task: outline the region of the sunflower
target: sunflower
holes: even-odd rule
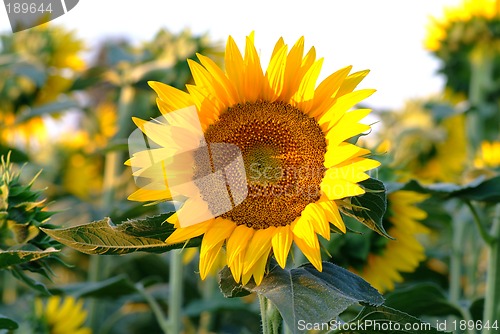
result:
[[[442,19],[433,18],[428,26],[427,36],[424,43],[426,48],[442,61],[440,70],[447,78],[446,86],[458,93],[477,95],[477,90],[482,87],[484,97],[496,104],[496,98],[500,93],[497,85],[492,85],[487,82],[494,81],[495,74],[498,70],[498,55],[500,51],[500,0],[464,0],[460,6],[446,8]],[[478,75],[477,72],[489,71],[492,73]],[[491,121],[498,123],[498,120]]]
[[[500,167],[500,141],[489,142],[484,140],[481,144],[481,148],[479,153],[474,161],[475,167],[480,168],[495,168]]]
[[[128,162],[133,168],[135,178],[143,178],[146,182],[128,199],[142,201],[172,200],[171,187],[155,188],[158,184],[173,183],[186,185],[188,179],[200,179],[214,164],[213,155],[183,153],[176,169],[172,150],[179,145],[190,147],[201,140],[214,151],[217,146],[224,152],[218,155],[234,156],[234,147],[238,148],[246,176],[243,180],[244,196],[238,199],[230,198],[236,204],[221,214],[219,198],[212,183],[198,182],[196,187],[184,187],[185,203],[167,221],[177,228],[165,241],[169,244],[182,243],[190,239],[203,235],[200,252],[199,268],[202,279],[207,276],[225,244],[226,262],[235,280],[246,284],[252,276],[257,285],[262,281],[268,259],[272,251],[278,264],[284,269],[293,242],[320,272],[322,267],[318,235],[329,240],[331,224],[338,230],[347,231],[338,210],[340,200],[365,193],[364,189],[357,183],[369,177],[365,172],[380,165],[366,156],[371,152],[353,144],[355,137],[371,128],[360,122],[371,110],[363,109],[348,111],[355,105],[372,94],[372,89],[354,90],[369,71],[350,73],[352,67],[348,66],[330,75],[316,86],[323,59],[317,60],[314,46],[304,55],[304,38],[300,38],[290,49],[281,37],[276,44],[267,70],[263,71],[254,42],[254,37],[251,33],[246,39],[245,51],[242,55],[232,37],[228,38],[225,53],[225,72],[209,58],[198,53],[199,63],[192,60],[188,62],[195,84],[187,86],[187,93],[158,82],[149,82],[158,95],[157,104],[163,116],[156,123],[135,119],[136,124],[149,139],[158,144],[157,148],[136,152]],[[189,137],[187,127],[193,128],[188,116],[185,120],[173,120],[178,116],[173,112],[195,105],[200,124],[201,136]],[[190,217],[191,221],[187,223],[180,218]],[[171,127],[172,122],[186,126]],[[232,169],[229,174],[241,171]]]
[[[437,51],[444,46],[449,46],[453,48],[459,47],[459,43],[470,44],[484,41],[499,36],[494,36],[494,31],[490,31],[488,26],[484,24],[479,24],[473,20],[483,20],[492,23],[500,17],[500,2],[497,0],[464,0],[460,6],[444,8],[444,17],[441,19],[432,18],[428,26],[428,30],[425,42],[425,47],[431,51]],[[453,37],[452,35],[453,29],[458,27],[462,30],[460,35],[458,29]]]
[[[37,333],[54,334],[64,334],[68,333],[77,334],[91,334],[92,332],[90,328],[83,326],[87,316],[87,312],[83,308],[83,301],[78,301],[72,297],[67,297],[63,299],[59,296],[50,296],[45,305],[41,299],[37,298],[35,301],[35,312]]]
[[[387,229],[388,234],[394,237],[395,240],[382,239],[381,235],[373,234],[373,237],[380,242],[373,242],[377,249],[371,250],[365,262],[359,270],[353,269],[357,273],[381,292],[393,290],[395,284],[404,281],[400,273],[409,273],[414,271],[418,267],[419,263],[425,259],[425,251],[418,239],[418,235],[428,233],[428,229],[419,222],[427,217],[426,212],[416,206],[429,197],[412,191],[400,190],[392,193],[388,195],[388,209],[384,218],[384,225]]]
[[[425,183],[438,182],[458,182],[461,178],[464,169],[467,163],[467,148],[466,119],[464,114],[453,114],[442,119],[438,119],[431,110],[425,107],[426,102],[415,100],[406,102],[405,108],[396,113],[389,113],[385,115],[388,126],[382,133],[382,138],[388,140],[388,145],[392,146],[393,165],[397,170],[400,181],[407,181],[413,178],[417,178]]]

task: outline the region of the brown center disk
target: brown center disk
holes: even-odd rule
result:
[[[232,143],[240,148],[245,165],[248,194],[241,204],[221,216],[235,222],[239,225],[243,224],[255,229],[264,229],[271,226],[282,226],[292,223],[299,216],[307,204],[318,200],[320,192],[320,184],[325,173],[324,158],[326,150],[326,142],[324,134],[315,120],[287,103],[262,101],[253,103],[238,104],[229,108],[221,114],[218,120],[207,128],[205,138],[207,143]],[[210,203],[210,189],[201,189],[202,196]]]

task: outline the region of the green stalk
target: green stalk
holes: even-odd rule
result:
[[[136,284],[136,288],[143,298],[145,298],[152,310],[154,315],[157,320],[159,325],[163,332],[167,334],[169,333],[173,333],[177,334],[180,331],[172,331],[170,323],[167,320],[160,306],[157,302],[144,288],[142,284]]]
[[[494,82],[493,77],[493,60],[494,56],[489,46],[478,45],[471,53],[469,59],[470,59],[471,73],[469,93],[469,100],[471,104],[475,109],[470,113],[468,113],[468,120],[467,124],[468,128],[468,136],[472,144],[473,150],[474,153],[480,145],[481,141],[485,139],[485,135],[487,127],[488,120],[482,112],[481,109],[486,101],[486,95],[488,91],[490,91]]]
[[[491,235],[493,238],[493,242],[487,246],[489,246],[489,257],[486,284],[485,302],[484,307],[483,325],[488,321],[491,326],[496,320],[498,325],[500,326],[500,303],[500,204],[496,204],[495,214],[491,230]],[[498,331],[492,328],[488,329],[485,328],[482,333],[484,334],[489,333],[495,333]]]
[[[267,299],[264,295],[258,294],[259,300],[261,317],[262,327],[262,334],[280,334],[280,328],[282,321],[281,315],[277,309],[272,303],[271,301]]]
[[[183,267],[181,250],[176,249],[170,252],[170,263],[169,286],[169,309],[168,314],[169,322],[169,329],[168,333],[177,334],[181,332],[181,316],[183,297],[183,282],[182,278],[183,274]]]
[[[102,203],[101,212],[103,217],[110,214],[115,202],[115,194],[120,174],[123,169],[123,163],[122,152],[115,151],[111,151],[106,154],[105,159],[103,184]],[[129,85],[124,85],[121,89],[118,104],[118,131],[113,140],[118,141],[125,139],[127,132],[127,128],[126,124],[131,120],[130,107],[134,94],[134,89]],[[111,263],[110,262],[111,259],[103,256],[95,255],[90,257],[88,280],[91,282],[97,282],[103,280],[108,276]],[[89,322],[92,329],[98,328],[100,321],[103,317],[102,304],[94,299],[89,301]]]
[[[451,302],[458,305],[461,297],[461,285],[462,267],[463,251],[462,253],[464,239],[465,225],[465,221],[461,219],[455,219],[453,222],[452,250],[450,264],[450,276],[449,297]]]

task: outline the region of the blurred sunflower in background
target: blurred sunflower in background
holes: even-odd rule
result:
[[[499,36],[495,34],[495,30],[490,28],[497,24],[500,17],[500,3],[496,0],[463,0],[461,5],[456,7],[448,7],[444,9],[444,17],[438,19],[433,17],[427,27],[427,35],[424,44],[429,51],[436,52],[442,51],[444,53],[445,49],[449,49],[449,51],[458,51],[461,47],[465,47],[479,43],[485,43],[494,46],[493,42],[497,42]]]
[[[304,57],[304,39],[300,38],[290,49],[281,38],[276,44],[268,67],[264,74],[252,34],[246,38],[244,57],[230,36],[227,42],[225,56],[225,72],[209,58],[198,53],[199,63],[188,60],[195,84],[186,86],[188,93],[158,82],[149,83],[158,94],[157,105],[166,120],[157,122],[147,122],[135,118],[136,125],[161,148],[136,152],[128,162],[134,169],[134,175],[149,182],[130,196],[130,200],[145,201],[172,200],[169,189],[153,189],[150,185],[165,183],[163,165],[169,161],[171,143],[166,133],[176,132],[183,135],[181,141],[191,140],[196,147],[202,138],[190,138],[188,129],[170,127],[164,121],[172,124],[173,111],[195,105],[201,123],[202,135],[208,146],[218,143],[234,144],[241,151],[248,183],[243,185],[249,191],[244,200],[228,212],[215,216],[211,214],[220,204],[211,187],[202,186],[194,190],[182,206],[168,221],[176,226],[176,231],[165,241],[170,244],[179,243],[203,235],[199,265],[201,278],[205,278],[225,244],[226,262],[237,282],[247,283],[252,276],[258,285],[262,281],[271,249],[279,265],[284,268],[293,242],[320,272],[322,267],[318,235],[329,240],[332,227],[345,233],[346,228],[338,210],[342,199],[363,194],[365,190],[357,183],[368,178],[367,171],[379,166],[379,162],[366,158],[371,152],[348,141],[371,128],[359,122],[371,111],[366,109],[348,111],[355,105],[372,94],[372,89],[354,90],[369,71],[350,73],[351,65],[330,75],[316,87],[323,59],[316,60],[315,48],[311,48]],[[177,173],[181,183],[195,179],[199,170],[204,171],[211,162],[192,154],[187,161],[194,166],[194,170],[186,169],[186,163],[176,170],[166,169],[168,173]],[[184,227],[179,220],[180,215],[192,217],[193,225]],[[195,224],[200,215],[214,217]]]
[[[488,142],[490,141],[482,141],[480,149],[474,161],[474,166],[477,168],[496,168],[500,167],[500,141]]]
[[[57,102],[62,94],[69,91],[77,75],[85,69],[85,63],[81,54],[84,49],[83,41],[77,38],[74,33],[59,27],[45,24],[40,26],[14,34],[8,34],[0,36],[0,54],[4,56],[0,68],[0,122],[2,126],[0,132],[0,141],[11,146],[29,146],[32,139],[40,141],[46,139],[47,132],[45,123],[40,115],[30,115],[34,108]]]
[[[419,239],[419,235],[425,234],[430,231],[423,225],[419,222],[427,217],[427,213],[418,207],[418,204],[428,198],[428,195],[418,193],[411,191],[400,190],[392,193],[388,194],[388,209],[385,216],[383,224],[387,231],[396,240],[388,240],[377,234],[373,233],[372,240],[377,239],[373,242],[374,248],[367,257],[366,262],[360,270],[353,270],[370,283],[381,292],[390,291],[394,289],[396,283],[401,283],[403,280],[402,273],[410,273],[416,270],[419,265],[426,257],[424,248]]]
[[[422,261],[426,258],[425,251],[420,239],[423,235],[430,231],[420,222],[428,216],[425,211],[419,208],[419,204],[426,200],[429,196],[411,191],[399,190],[388,194],[387,201],[388,207],[383,219],[383,225],[387,232],[395,240],[390,240],[364,227],[355,227],[361,234],[351,233],[341,237],[337,237],[327,244],[327,251],[332,255],[332,260],[362,277],[382,293],[393,290],[396,283],[403,282],[403,273],[413,273]]]
[[[83,300],[77,300],[73,297],[69,296],[64,298],[60,296],[50,296],[45,303],[42,299],[38,298],[35,299],[35,309],[33,323],[35,333],[42,334],[91,334],[92,330],[84,325],[87,316],[87,312],[83,306]]]
[[[422,101],[408,101],[403,109],[397,113],[379,114],[387,125],[380,134],[381,138],[386,141],[391,154],[391,165],[395,170],[399,181],[406,181],[415,178],[427,183],[434,182],[460,182],[462,174],[468,163],[468,144],[466,132],[466,119],[464,114],[451,113],[447,115],[438,115]],[[391,143],[399,143],[396,147]]]
[[[468,113],[469,139],[474,149],[478,149],[482,139],[494,140],[500,131],[500,102],[498,98],[500,94],[500,86],[497,79],[500,72],[500,0],[464,0],[459,6],[446,8],[442,19],[431,18],[424,46],[441,62],[439,72],[446,76],[446,86],[450,91],[466,96],[471,107]]]

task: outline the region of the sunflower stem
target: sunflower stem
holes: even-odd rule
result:
[[[454,220],[452,240],[452,249],[450,265],[450,274],[449,297],[451,302],[458,305],[460,300],[461,294],[462,261],[463,255],[463,246],[465,227],[465,220],[459,218]]]
[[[480,234],[482,238],[486,243],[486,244],[491,245],[494,241],[494,237],[491,236],[483,224],[479,215],[474,205],[468,200],[464,200],[464,201],[466,205],[470,210],[472,214],[474,222],[477,227]]]
[[[488,268],[487,272],[486,285],[485,302],[484,307],[483,324],[489,321],[490,326],[494,324],[495,321],[497,321],[496,325],[500,325],[498,321],[500,321],[500,204],[497,204],[495,210],[491,232],[493,239],[492,243],[488,245],[489,251]],[[498,332],[496,329],[488,328],[484,328],[482,334]]]
[[[281,315],[277,309],[272,303],[271,301],[267,299],[264,295],[258,294],[259,299],[261,316],[262,326],[262,334],[280,334],[280,328],[282,321]]]
[[[169,309],[168,313],[169,325],[169,329],[168,333],[176,334],[181,332],[181,311],[183,298],[183,283],[182,278],[183,274],[183,270],[181,250],[174,250],[170,252],[170,258],[169,291]]]
[[[139,283],[135,285],[137,290],[140,294],[147,302],[151,308],[152,312],[153,312],[158,323],[163,332],[167,334],[172,333],[179,333],[179,331],[175,332],[171,331],[172,327],[161,308],[157,301],[147,292],[142,284]]]
[[[123,165],[122,152],[114,151],[109,151],[105,157],[101,210],[102,216],[109,215],[113,208],[116,199],[115,196],[119,175],[123,169]],[[118,103],[118,131],[112,140],[119,141],[125,138],[127,134],[126,122],[130,119],[130,106],[132,102],[134,94],[133,86],[125,85],[121,87]],[[110,267],[110,258],[95,255],[90,257],[90,261],[88,277],[90,282],[97,282],[103,280],[108,276]],[[103,318],[103,305],[97,300],[90,300],[89,305],[89,321],[91,328],[96,329],[100,327],[100,323]]]

